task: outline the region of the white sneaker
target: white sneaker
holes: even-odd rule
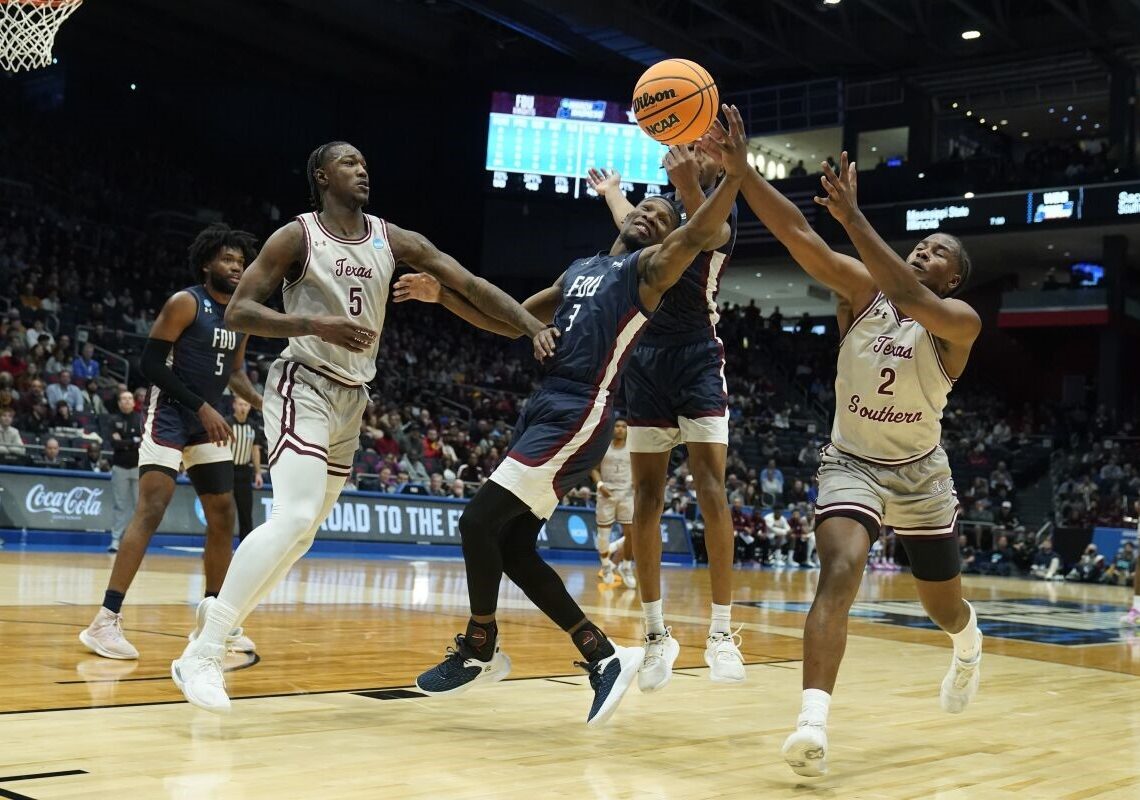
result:
[[[806,777],[820,777],[826,774],[828,769],[826,759],[828,742],[825,728],[822,724],[800,723],[796,730],[786,739],[781,752],[786,762],[796,774]]]
[[[251,639],[243,633],[243,627],[234,627],[226,638],[226,648],[228,652],[251,653],[255,652],[255,646]],[[206,623],[209,607],[216,598],[212,597],[207,597],[198,603],[196,611],[195,628],[189,635],[189,641],[194,642],[202,632]]]
[[[638,673],[638,687],[641,692],[653,692],[664,688],[671,678],[671,672],[680,650],[679,644],[671,635],[671,628],[666,628],[665,634],[649,634],[645,637],[644,654]]]
[[[137,659],[139,655],[138,650],[126,640],[122,631],[122,616],[101,607],[90,626],[79,634],[79,639],[83,645],[96,654],[106,658],[129,660]]]
[[[599,573],[601,582],[607,586],[614,583],[614,568],[612,564],[602,568]]]
[[[181,658],[174,660],[171,665],[172,678],[188,702],[207,711],[220,714],[229,713],[231,705],[226,689],[221,662],[225,654],[225,646],[204,644],[188,647]]]
[[[739,648],[741,638],[738,633],[716,633],[708,636],[705,657],[706,664],[710,667],[710,678],[711,682],[730,683],[737,683],[745,681],[745,672],[743,658]]]
[[[597,662],[575,662],[577,666],[586,670],[589,675],[589,681],[595,695],[587,719],[587,726],[603,725],[613,714],[632,682],[634,674],[642,661],[642,653],[640,648],[631,648],[614,645],[615,654]]]
[[[632,589],[637,587],[637,581],[633,563],[628,560],[624,560],[618,567],[618,571],[621,577],[622,581],[626,588]]]
[[[979,688],[982,639],[982,633],[978,631],[978,653],[973,661],[962,661],[955,652],[952,656],[952,663],[941,685],[940,702],[942,709],[948,713],[957,714],[963,711],[977,693]]]

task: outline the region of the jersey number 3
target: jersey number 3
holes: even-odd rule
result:
[[[885,378],[885,381],[879,386],[878,391],[879,394],[893,396],[893,392],[890,388],[896,379],[896,372],[891,368],[883,368],[879,377]]]

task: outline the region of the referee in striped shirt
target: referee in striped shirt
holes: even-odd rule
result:
[[[252,529],[252,512],[253,488],[262,489],[261,458],[265,443],[262,427],[254,424],[249,418],[251,404],[244,399],[235,396],[233,400],[233,413],[227,421],[233,432],[232,448],[234,469],[234,494],[239,532],[239,541],[244,539]]]

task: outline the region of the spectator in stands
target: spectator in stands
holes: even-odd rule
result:
[[[781,470],[776,467],[776,463],[774,459],[770,459],[767,466],[762,472],[760,478],[760,487],[762,492],[766,495],[772,495],[774,505],[782,503],[784,488],[784,476]]]
[[[33,405],[29,410],[18,417],[16,422],[17,426],[26,436],[39,436],[47,432],[51,426],[51,415],[45,399]]]
[[[448,495],[448,489],[444,486],[442,473],[437,472],[433,472],[430,477],[428,488],[428,495],[436,497],[444,497]]]
[[[992,432],[992,439],[996,444],[1007,447],[1013,436],[1012,430],[1008,422],[1004,419],[1000,419],[994,426]],[[999,464],[999,468],[1003,465]]]
[[[776,332],[782,331],[783,316],[778,306],[776,306],[773,311],[768,320],[768,325],[770,330]]]
[[[392,468],[385,466],[379,470],[378,485],[377,490],[383,493],[390,493],[395,491],[397,487],[396,479],[393,476]]]
[[[762,457],[766,460],[774,464],[775,460],[781,458],[781,453],[774,432],[769,432],[763,441],[760,448]]]
[[[49,385],[47,389],[47,399],[50,405],[55,406],[61,401],[65,402],[75,414],[84,411],[84,401],[83,394],[76,385],[71,382],[71,371],[65,368],[59,374],[58,383]]]
[[[995,491],[1000,487],[1004,487],[1009,491],[1014,490],[1014,483],[1013,478],[1008,469],[1005,461],[999,461],[995,469],[991,472],[989,483],[990,489]]]
[[[755,523],[753,513],[744,507],[743,498],[739,496],[732,501],[730,512],[734,535],[736,560],[742,563],[749,561],[758,561],[758,545],[755,533]]]
[[[1063,576],[1061,575],[1062,563],[1060,557],[1053,549],[1053,544],[1051,538],[1045,538],[1034,555],[1030,569],[1031,573],[1034,577],[1046,580],[1061,580]]]
[[[816,561],[815,537],[814,532],[810,530],[808,521],[798,509],[792,511],[788,523],[792,559],[801,566],[808,567],[814,566]],[[797,480],[796,483],[803,483]]]
[[[787,490],[784,496],[783,501],[790,507],[796,506],[802,503],[807,503],[807,492],[803,481],[797,478],[793,480],[791,488]]]
[[[1124,471],[1118,463],[1118,456],[1114,454],[1110,456],[1108,462],[1103,465],[1099,472],[1099,480],[1104,483],[1121,480],[1124,476]]]
[[[106,405],[100,392],[101,388],[100,379],[94,378],[87,381],[83,391],[85,409],[86,413],[97,417],[107,413]]]
[[[399,469],[407,474],[407,481],[424,485],[428,484],[430,476],[424,463],[421,448],[418,443],[398,462]]]
[[[1095,545],[1090,543],[1085,549],[1079,561],[1066,575],[1065,580],[1072,582],[1093,583],[1100,582],[1106,570],[1106,565],[1104,556],[1098,553]]]
[[[145,415],[146,411],[148,391],[146,387],[140,386],[134,390],[134,410],[138,413]]]
[[[803,161],[801,158],[797,163],[789,172],[789,177],[804,177],[808,174]]]
[[[55,405],[51,420],[51,425],[52,429],[77,429],[79,425],[72,412],[71,408],[65,400],[60,400]]]
[[[1006,535],[1002,534],[997,537],[994,547],[977,560],[978,571],[982,574],[1005,576],[1013,574],[1014,569],[1015,555]]]
[[[75,469],[94,472],[106,472],[110,471],[110,466],[108,461],[102,455],[100,441],[90,441],[87,445],[84,455],[80,456],[75,465]]]
[[[817,468],[820,464],[819,443],[815,440],[811,440],[802,447],[798,455],[797,461],[800,465],[813,470]]]
[[[464,481],[458,478],[451,482],[449,496],[453,499],[463,499],[466,495],[466,490]]]
[[[25,333],[26,344],[29,350],[41,342],[41,337],[46,337],[46,349],[51,350],[55,348],[55,341],[51,332],[45,329],[43,318],[36,318],[33,322],[32,327],[27,329]]]
[[[466,463],[460,466],[457,472],[457,478],[462,480],[466,483],[472,483],[476,485],[481,485],[485,478],[485,473],[480,463],[479,456],[475,450],[470,450]]]
[[[423,435],[421,445],[423,454],[422,458],[425,468],[430,472],[442,472],[443,467],[442,446],[438,431],[435,427],[428,427]]]
[[[70,368],[72,360],[67,349],[62,343],[58,343],[52,348],[48,346],[45,341],[32,350],[46,354],[43,363],[43,373],[49,378],[57,377],[63,370]]]
[[[72,468],[72,464],[69,459],[62,456],[59,442],[56,438],[50,437],[44,443],[42,452],[35,462],[35,466],[42,468],[68,469]]]
[[[976,554],[974,547],[970,545],[968,537],[964,534],[960,534],[958,538],[958,544],[960,564],[960,568],[963,573],[976,573],[977,570],[975,566]]]
[[[9,459],[16,459],[23,458],[26,453],[19,430],[13,426],[14,418],[14,411],[10,408],[0,409],[0,458]]]
[[[771,560],[778,566],[784,566],[786,562],[786,557],[791,529],[787,519],[783,513],[783,508],[778,502],[770,512],[763,517],[772,552]]]
[[[1129,585],[1133,584],[1136,567],[1136,555],[1134,545],[1130,542],[1124,542],[1111,563],[1107,567],[1103,577],[1103,582],[1115,585]]]
[[[7,372],[16,380],[27,371],[28,363],[26,359],[27,349],[23,341],[19,340],[14,342],[10,342],[0,350],[0,371]]]
[[[101,363],[94,358],[95,352],[94,345],[90,342],[83,344],[82,353],[73,360],[71,369],[73,377],[77,380],[87,381],[100,377]]]

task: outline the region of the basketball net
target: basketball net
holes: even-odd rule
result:
[[[82,4],[83,0],[0,0],[0,68],[10,73],[44,67],[52,64],[52,47],[56,33],[64,21]]]

